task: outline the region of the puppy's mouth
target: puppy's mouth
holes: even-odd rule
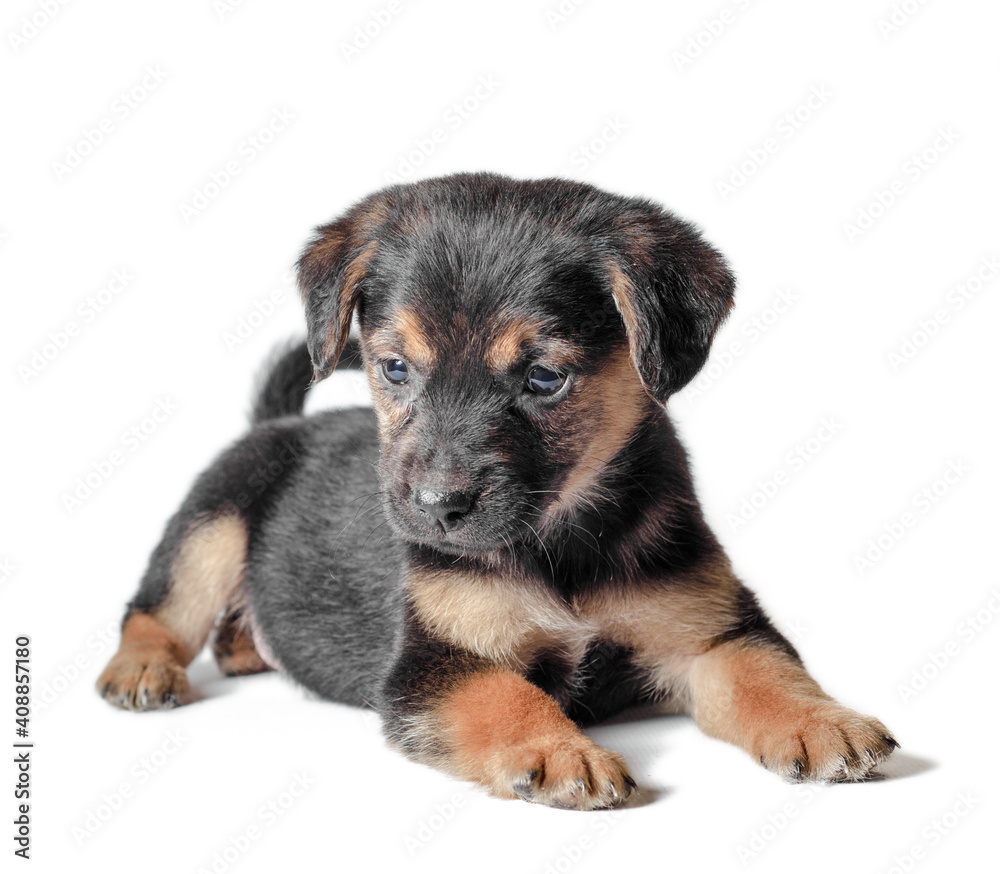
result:
[[[513,542],[508,536],[487,536],[473,531],[463,532],[443,532],[437,533],[419,528],[408,519],[402,525],[396,517],[390,523],[404,539],[411,543],[432,548],[440,552],[451,555],[477,556],[497,552],[511,547]]]
[[[495,493],[487,490],[480,494],[472,495],[450,494],[440,495],[412,494],[387,496],[386,516],[392,528],[408,542],[428,547],[450,555],[483,555],[514,548],[521,537],[516,522],[519,514],[514,512],[508,501],[500,501]]]

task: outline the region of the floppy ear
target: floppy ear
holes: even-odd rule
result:
[[[731,309],[735,281],[722,255],[703,240],[695,227],[649,204],[619,219],[614,239],[618,252],[609,265],[612,294],[625,325],[632,360],[649,394],[661,404],[690,381],[705,363],[715,333]]]
[[[366,201],[354,208],[341,219],[316,229],[315,236],[306,246],[298,262],[298,283],[304,302],[307,325],[307,345],[314,369],[314,383],[322,380],[332,372],[348,340],[353,313],[358,303],[362,283],[378,250],[378,242],[373,236],[384,214],[375,209],[371,201]]]

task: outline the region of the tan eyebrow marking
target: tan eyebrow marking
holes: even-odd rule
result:
[[[396,314],[394,322],[389,326],[376,331],[370,338],[369,347],[372,358],[384,357],[385,355],[398,354],[422,368],[430,368],[437,362],[437,350],[428,338],[428,334],[419,315],[409,309],[402,309]]]
[[[531,345],[537,346],[542,352],[545,362],[557,366],[568,366],[583,357],[583,350],[568,341],[543,336],[544,323],[529,319],[516,319],[503,327],[489,345],[484,356],[484,360],[489,368],[496,373],[506,373],[518,363],[525,349]]]
[[[503,327],[490,344],[485,353],[484,358],[487,365],[491,370],[499,372],[506,372],[518,361],[522,348],[529,343],[536,341],[540,335],[541,325],[536,321],[525,319],[518,319]]]

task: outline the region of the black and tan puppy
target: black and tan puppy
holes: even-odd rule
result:
[[[691,226],[644,200],[620,197],[568,181],[521,182],[486,174],[455,176],[390,188],[364,199],[339,220],[320,229],[298,264],[309,339],[274,365],[256,404],[253,430],[207,469],[170,523],[125,618],[121,647],[98,681],[101,694],[116,705],[140,711],[184,703],[190,694],[184,670],[216,627],[215,654],[228,674],[277,668],[330,700],[375,706],[390,740],[406,754],[487,788],[496,795],[585,810],[620,804],[635,786],[621,757],[592,743],[579,729],[637,703],[669,699],[691,713],[705,732],[739,745],[767,767],[786,777],[831,780],[863,779],[897,746],[882,723],[839,704],[823,692],[738,578],[700,513],[686,461],[663,405],[697,373],[732,302],[733,279],[723,259]],[[301,416],[308,382],[329,375],[345,352],[368,375],[375,407]],[[348,339],[354,313],[360,325],[360,345]]]

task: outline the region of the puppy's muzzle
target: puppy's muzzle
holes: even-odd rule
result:
[[[412,501],[418,516],[428,527],[446,533],[459,529],[464,525],[471,510],[476,496],[470,491],[456,491],[444,492],[431,489],[417,489],[412,492]]]

